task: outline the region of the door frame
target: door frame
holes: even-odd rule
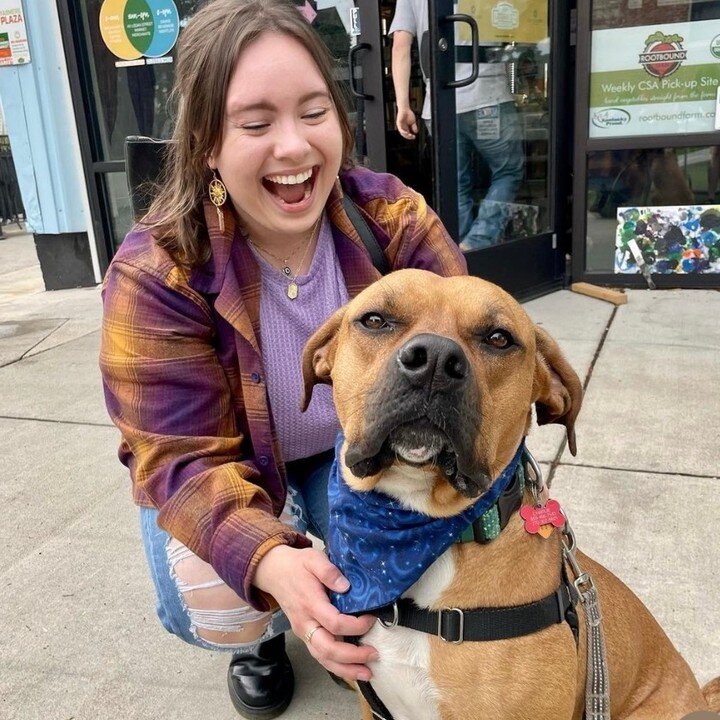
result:
[[[356,40],[367,45],[366,51],[361,51],[359,62],[362,72],[362,88],[367,97],[361,101],[364,107],[366,145],[368,162],[371,168],[378,172],[387,172],[387,151],[385,123],[385,97],[383,64],[384,62],[381,26],[380,3],[355,0],[360,24],[360,34]],[[353,63],[350,59],[349,70],[352,77],[353,71]]]
[[[567,98],[572,86],[574,49],[571,45],[571,11],[574,0],[549,0],[550,63],[548,76],[550,91],[550,118],[548,148],[548,175],[550,230],[533,236],[465,254],[469,272],[500,284],[515,296],[524,299],[546,293],[561,286],[566,278],[566,256],[571,250],[571,188],[572,148],[561,141],[568,137],[573,126],[572,109],[568,107]],[[438,89],[431,97],[432,119],[434,188],[433,199],[434,207],[452,237],[457,238],[457,161],[455,153],[443,152],[443,148],[456,147],[455,99],[453,89],[447,87],[446,83],[454,78],[454,23],[438,19],[453,14],[453,0],[429,0],[430,62],[431,86]]]
[[[85,98],[92,95],[92,82],[90,73],[88,47],[79,5],[69,0],[56,0],[73,107],[78,135],[84,175],[90,208],[90,219],[93,229],[101,274],[104,274],[114,253],[111,214],[107,192],[104,186],[104,173],[125,170],[123,161],[97,162],[97,128],[93,122],[93,110],[86,105]]]

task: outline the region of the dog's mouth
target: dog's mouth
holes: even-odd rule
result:
[[[369,456],[364,454],[361,448],[356,445],[349,446],[345,456],[345,461],[353,475],[360,478],[373,475],[395,463],[405,464],[414,467],[429,467],[435,469],[461,494],[470,498],[477,497],[488,489],[492,481],[482,467],[461,467],[468,464],[462,462],[458,456],[456,446],[448,435],[431,421],[426,418],[402,424],[392,429],[383,442],[378,452]]]
[[[399,461],[418,467],[430,464],[437,465],[441,455],[450,453],[455,456],[451,442],[447,435],[431,422],[427,420],[420,422],[415,422],[402,425],[392,430],[385,442]]]

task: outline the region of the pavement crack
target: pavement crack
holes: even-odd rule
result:
[[[42,338],[23,353],[17,361],[24,359],[33,349],[41,344],[54,333],[65,325],[69,320],[69,318],[64,318],[60,324],[56,326]]]
[[[62,347],[67,344],[87,337],[95,333],[99,332],[99,328],[95,329],[72,338],[58,344],[35,353],[32,357],[37,357],[45,353],[56,349]],[[0,369],[4,368],[28,358],[25,356],[34,348],[29,348],[22,356],[3,364],[0,364]],[[44,338],[32,347],[36,347],[48,337],[56,330],[63,326],[61,325],[50,333]]]
[[[606,341],[610,329],[615,319],[619,306],[614,306],[613,310],[609,318],[599,342],[582,386],[584,396],[591,379],[595,367]],[[547,487],[551,487],[556,468],[560,465],[560,460],[564,452],[567,445],[567,436],[564,436],[561,442],[557,452],[551,464],[547,479]]]
[[[693,473],[673,470],[670,468],[663,470],[658,470],[643,468],[640,469],[627,467],[620,467],[590,464],[584,463],[569,463],[558,463],[558,465],[567,468],[582,468],[604,470],[615,472],[623,472],[652,475],[666,476],[670,475],[679,477],[718,480],[718,475],[699,473]]]
[[[116,426],[111,423],[101,423],[81,421],[65,420],[44,418],[4,415],[0,415],[0,420],[11,420],[48,423],[71,425],[95,427],[106,427],[113,428]]]

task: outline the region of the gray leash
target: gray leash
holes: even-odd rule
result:
[[[563,554],[569,565],[575,578],[573,585],[583,606],[586,623],[587,637],[586,699],[585,708],[585,720],[610,720],[610,694],[609,677],[600,606],[596,587],[590,575],[582,570],[575,555],[576,541],[574,533],[566,517],[566,523],[563,529]]]
[[[583,606],[586,624],[587,638],[586,696],[584,720],[610,720],[610,694],[609,677],[599,598],[592,577],[580,567],[575,552],[577,547],[575,534],[570,525],[567,515],[564,511],[565,523],[562,531],[563,555],[570,567],[574,580],[572,584],[576,594],[573,598],[573,605],[580,601]],[[546,486],[542,477],[541,469],[533,457],[527,453],[529,463],[535,477],[530,477],[531,487],[536,504],[545,503],[548,497]]]

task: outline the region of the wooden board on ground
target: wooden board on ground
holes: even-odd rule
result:
[[[592,297],[612,303],[616,305],[622,305],[627,303],[628,299],[626,293],[621,290],[597,286],[589,283],[581,282],[571,284],[570,289],[574,292]]]

